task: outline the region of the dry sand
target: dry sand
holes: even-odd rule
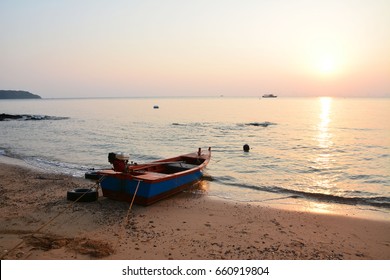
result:
[[[235,203],[213,199],[203,194],[186,192],[147,207],[134,205],[130,213],[129,203],[110,200],[100,196],[97,202],[72,203],[66,199],[66,191],[76,188],[93,187],[94,183],[87,180],[29,169],[19,166],[0,163],[0,245],[1,259],[69,260],[74,259],[130,259],[181,259],[185,260],[202,259],[232,259],[236,260],[257,259],[287,260],[326,259],[390,259],[390,221],[378,221],[339,216],[280,210],[259,205]],[[127,221],[125,217],[129,213]]]

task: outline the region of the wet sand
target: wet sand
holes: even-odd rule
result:
[[[169,260],[230,259],[238,260],[255,259],[282,260],[333,259],[360,259],[371,260],[390,259],[390,221],[380,221],[341,216],[282,210],[260,205],[230,202],[211,198],[204,194],[186,192],[147,207],[135,205],[129,212],[129,203],[110,200],[100,195],[98,201],[74,203],[66,199],[67,191],[76,188],[89,188],[95,185],[92,181],[30,169],[17,165],[4,164],[0,162],[0,245],[1,259],[51,260],[96,259],[130,260],[147,259]]]

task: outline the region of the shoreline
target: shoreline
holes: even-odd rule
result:
[[[381,221],[336,215],[286,210],[256,203],[244,203],[225,201],[198,193],[185,192],[147,207],[135,205],[129,213],[129,203],[110,200],[100,195],[98,201],[89,203],[72,203],[66,200],[66,192],[74,188],[91,187],[94,183],[84,179],[32,169],[19,165],[5,163],[0,155],[0,210],[0,245],[1,259],[56,260],[90,259],[133,260],[143,259],[170,260],[233,259],[237,260],[256,259],[284,260],[331,259],[360,259],[369,260],[390,259],[390,221]],[[129,215],[128,221],[124,218]],[[12,250],[19,243],[18,247]]]
[[[264,199],[247,201],[242,201],[221,197],[217,195],[208,193],[207,196],[210,199],[234,204],[235,203],[256,205],[266,207],[271,207],[276,209],[297,212],[304,212],[342,216],[381,221],[390,221],[390,210],[366,205],[355,205],[345,204],[328,201],[318,201],[305,198],[293,197],[289,195],[274,193],[266,193]],[[51,170],[46,170],[45,167],[41,167],[32,165],[22,159],[11,157],[0,153],[0,164],[15,165],[22,168],[31,169],[40,172],[69,176],[76,179],[84,178],[84,176],[74,175]],[[215,183],[205,180],[203,186],[200,187],[201,191],[208,192],[209,187],[210,188],[216,187]]]

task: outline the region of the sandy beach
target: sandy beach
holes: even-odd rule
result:
[[[92,181],[30,169],[19,165],[7,164],[0,162],[0,241],[1,259],[54,260],[92,259],[133,260],[144,259],[173,260],[226,259],[242,260],[251,259],[284,260],[331,259],[358,259],[371,260],[390,259],[390,221],[380,221],[341,216],[282,210],[260,205],[230,202],[211,198],[204,194],[186,192],[147,207],[135,205],[129,212],[129,203],[114,201],[101,196],[94,202],[80,202],[74,203],[66,199],[67,191],[76,188],[89,188],[95,185]]]

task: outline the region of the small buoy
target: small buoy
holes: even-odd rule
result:
[[[155,109],[159,109],[159,106],[158,105],[154,105],[153,108]]]
[[[248,152],[250,149],[249,145],[247,144],[246,143],[243,147],[243,150],[246,152]]]

